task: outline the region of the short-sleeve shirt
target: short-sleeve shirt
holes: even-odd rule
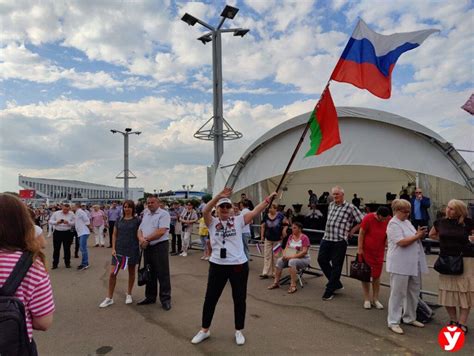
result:
[[[95,227],[99,227],[105,224],[105,213],[101,210],[95,211],[95,210],[91,212],[91,221],[93,226]]]
[[[242,237],[242,230],[245,224],[243,215],[230,217],[228,220],[224,221],[212,216],[212,221],[208,227],[212,252],[210,259],[210,262],[222,265],[238,265],[246,263],[248,260],[245,254]],[[226,258],[221,258],[220,253],[222,248],[226,248]]]
[[[298,251],[298,254],[305,247],[310,247],[310,241],[307,235],[303,234],[300,235],[300,239],[297,241],[294,240],[294,234],[290,235],[287,241],[286,247],[289,247],[294,249]],[[308,258],[310,257],[309,252],[309,248],[307,254],[302,258]]]
[[[458,256],[462,253],[464,257],[474,257],[473,249],[469,240],[469,236],[474,228],[474,222],[471,218],[466,218],[463,224],[459,224],[457,220],[444,218],[434,221],[434,227],[439,234],[440,250],[441,255]]]
[[[398,242],[408,237],[416,235],[416,230],[409,220],[400,221],[395,215],[390,221],[387,227],[387,236],[388,244],[386,270],[390,273],[412,276],[418,276],[419,272],[424,273],[428,273],[427,265],[424,250],[420,240],[418,240],[407,246],[399,246]]]
[[[76,217],[75,222],[75,228],[78,235],[78,236],[89,235],[90,231],[88,227],[86,226],[90,224],[90,221],[84,210],[78,208],[75,214]]]
[[[274,219],[269,219],[271,218],[267,215],[264,219],[265,228],[264,237],[269,241],[280,241],[282,237],[282,232],[284,227],[283,223],[285,219],[285,215],[280,212],[279,211]]]
[[[42,262],[37,258],[25,276],[14,295],[25,305],[26,321],[28,335],[31,341],[33,332],[32,319],[42,317],[50,314],[54,312],[55,308],[53,297],[52,289],[49,276]],[[0,250],[0,287],[3,286],[6,280],[11,273],[15,265],[22,255],[22,251],[14,251]]]
[[[248,234],[252,233],[251,232],[250,224],[246,224],[248,225],[245,225],[242,232]],[[243,210],[242,208],[241,215],[244,216],[251,211],[247,208],[244,208]]]
[[[336,242],[348,239],[349,232],[354,225],[361,223],[364,216],[354,205],[344,201],[342,204],[338,205],[333,202],[329,204],[328,216],[324,235],[323,239]]]
[[[384,221],[378,221],[375,212],[365,215],[361,223],[361,229],[363,229],[365,233],[363,249],[364,249],[364,254],[369,254],[370,256],[383,261],[383,257],[385,248],[386,238],[386,232],[390,217]]]
[[[163,236],[156,240],[151,241],[150,244],[152,246],[169,239],[170,217],[169,213],[165,210],[159,208],[153,213],[148,209],[145,210],[143,214],[143,218],[139,228],[143,232],[143,236],[146,237],[154,233],[156,229],[165,228],[167,229]]]

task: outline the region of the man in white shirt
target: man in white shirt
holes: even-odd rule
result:
[[[77,234],[79,238],[80,250],[81,250],[82,260],[81,264],[76,268],[79,270],[84,270],[89,268],[88,253],[87,244],[87,240],[90,234],[90,220],[88,216],[85,211],[81,208],[81,204],[76,202],[73,208],[76,215],[75,223],[75,227]]]
[[[49,223],[54,229],[53,236],[53,262],[52,269],[57,269],[59,261],[61,245],[63,246],[64,261],[67,269],[71,267],[70,263],[71,253],[70,249],[73,239],[73,234],[71,229],[75,222],[75,217],[74,213],[70,211],[70,204],[63,204],[61,209],[52,214]]]
[[[249,249],[248,244],[251,238],[251,224],[246,224],[242,230],[242,236],[244,247],[244,251],[246,256],[248,260],[250,260]],[[248,213],[250,212],[249,206],[250,204],[248,199],[246,199],[240,202],[241,208],[241,212],[240,214],[244,216]]]
[[[169,254],[168,256],[169,247],[168,238],[170,226],[170,214],[165,210],[160,208],[160,200],[157,196],[152,196],[147,199],[147,208],[144,212],[142,221],[139,227],[138,233],[138,237],[140,245],[144,250],[145,265],[150,265],[151,269],[151,279],[146,285],[145,294],[145,298],[137,303],[137,305],[144,305],[156,303],[157,293],[157,278],[160,285],[159,295],[160,301],[164,310],[171,310],[171,288],[169,268]]]

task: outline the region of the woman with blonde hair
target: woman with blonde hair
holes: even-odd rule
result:
[[[438,303],[446,308],[450,318],[449,325],[456,325],[466,333],[468,332],[467,321],[469,315],[470,309],[474,304],[474,253],[472,244],[474,241],[474,221],[467,217],[467,207],[465,203],[459,200],[453,199],[447,204],[445,217],[435,221],[429,235],[433,239],[439,240],[440,246],[440,256],[462,256],[463,266],[463,273],[459,275],[455,275],[439,274],[439,284]]]
[[[33,339],[33,329],[46,331],[51,326],[55,307],[49,275],[46,269],[45,257],[42,251],[40,240],[35,237],[34,223],[25,204],[13,195],[0,193],[0,290],[4,287],[18,262],[23,263],[30,266],[24,277],[17,288],[10,294],[19,299],[24,307],[26,329],[30,344],[28,350],[12,350],[12,342],[4,344],[5,339],[0,336],[0,354],[22,354],[37,355],[36,345]],[[2,290],[2,295],[7,291]]]
[[[393,218],[390,221],[387,227],[387,235],[388,245],[386,269],[390,274],[390,294],[388,306],[388,315],[387,320],[389,329],[395,333],[400,334],[405,333],[399,324],[403,321],[405,324],[417,327],[424,327],[424,324],[416,320],[416,311],[421,285],[421,273],[428,273],[427,265],[421,239],[426,235],[426,227],[419,227],[417,231],[408,218],[411,210],[411,203],[402,199],[395,199],[392,203]]]

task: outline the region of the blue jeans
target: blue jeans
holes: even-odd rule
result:
[[[81,253],[82,257],[82,262],[80,263],[84,266],[89,264],[88,259],[87,238],[88,240],[89,234],[86,234],[84,235],[79,236],[80,248]]]
[[[244,250],[246,256],[248,260],[250,259],[248,243],[251,237],[251,234],[249,233],[242,233],[242,237]]]

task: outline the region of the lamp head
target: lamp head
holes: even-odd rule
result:
[[[188,25],[193,26],[197,23],[197,19],[191,15],[187,13],[185,13],[181,19],[183,21],[187,23]]]
[[[233,19],[236,15],[238,13],[239,9],[228,5],[226,5],[220,16],[230,19]]]
[[[136,132],[134,133],[138,135],[139,135],[143,132],[138,131]]]
[[[110,130],[113,134],[117,133],[117,130],[112,129]]]
[[[132,129],[130,128],[125,128],[125,132],[127,132],[127,133],[132,131]]]
[[[204,45],[207,43],[212,41],[212,38],[210,33],[207,34],[202,36],[197,39],[197,40],[201,41]]]
[[[234,36],[239,36],[243,37],[251,30],[247,29],[238,29],[234,31]]]

